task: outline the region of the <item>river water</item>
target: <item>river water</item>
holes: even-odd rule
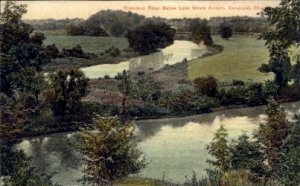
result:
[[[92,78],[104,77],[106,75],[113,77],[124,70],[132,72],[137,72],[141,71],[145,72],[159,69],[168,64],[171,65],[181,62],[185,59],[188,60],[194,59],[200,57],[206,53],[206,47],[201,45],[201,46],[189,41],[183,41],[175,40],[173,44],[157,52],[147,55],[131,58],[130,60],[121,62],[117,64],[107,64],[95,65],[90,67],[82,68],[82,72],[83,71],[87,77]]]
[[[205,174],[205,168],[210,166],[205,162],[209,157],[206,147],[212,139],[216,130],[223,124],[228,131],[230,139],[234,139],[243,133],[251,135],[252,131],[257,128],[259,123],[264,121],[263,107],[246,108],[227,110],[206,114],[180,118],[151,120],[136,121],[137,128],[136,133],[138,141],[138,146],[144,153],[149,164],[140,174],[140,176],[151,178],[157,178],[162,179],[163,175],[168,180],[180,183],[185,182],[185,176],[190,176],[194,170],[199,177]],[[80,158],[80,154],[74,150],[73,145],[76,140],[76,133],[60,133],[24,140],[18,146],[19,149],[23,149],[28,155],[32,157],[32,163],[41,171],[48,173],[56,173],[53,178],[54,181],[63,185],[80,185],[76,180],[82,177]],[[295,113],[299,113],[300,101],[293,103],[289,103],[284,105],[287,110],[288,117],[290,120]]]

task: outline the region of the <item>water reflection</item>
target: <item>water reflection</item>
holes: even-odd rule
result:
[[[138,127],[136,133],[139,141],[138,146],[144,152],[149,163],[147,167],[141,172],[141,176],[153,178],[162,178],[164,171],[168,179],[177,182],[183,182],[185,179],[185,175],[190,175],[193,170],[197,173],[198,177],[204,174],[208,165],[206,161],[209,157],[206,150],[206,145],[211,141],[216,130],[223,124],[228,130],[230,138],[235,138],[243,133],[251,134],[253,130],[257,129],[259,123],[264,121],[263,107],[247,108],[235,109],[188,117],[169,119],[152,120],[136,121]],[[73,145],[76,141],[76,133],[69,134],[65,133],[60,133],[37,138],[24,140],[18,147],[22,149],[33,158],[33,164],[40,170],[49,173],[55,172],[57,173],[53,178],[54,181],[64,185],[80,185],[75,181],[82,177],[80,159],[80,154],[74,150]],[[300,102],[294,103],[284,104],[288,112],[288,117],[292,118],[293,114],[299,111]]]
[[[97,65],[85,68],[82,68],[83,72],[85,73],[87,77],[92,78],[105,77],[103,76],[108,75],[113,78],[118,72],[122,72],[124,70],[128,70],[132,72],[138,72],[142,71],[146,72],[154,70],[158,70],[167,64],[172,65],[183,61],[184,59],[189,60],[197,58],[203,55],[206,51],[206,47],[198,45],[192,42],[188,41],[174,41],[174,44],[170,45],[171,46],[165,48],[158,52],[148,55],[132,58],[130,60],[126,61],[116,64],[109,64]]]

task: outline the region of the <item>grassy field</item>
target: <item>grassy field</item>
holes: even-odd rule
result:
[[[224,51],[216,55],[200,59],[193,60],[190,64],[188,68],[189,76],[192,79],[203,76],[211,75],[215,77],[220,81],[244,80],[263,81],[272,78],[272,74],[265,74],[261,73],[257,70],[262,63],[268,63],[268,52],[264,45],[264,41],[256,39],[250,36],[240,36],[234,37],[227,41],[217,36],[213,38],[215,43],[224,46]]]
[[[99,54],[103,52],[107,49],[113,46],[117,47],[120,49],[124,49],[128,47],[128,43],[126,38],[105,37],[100,37],[80,36],[74,36],[60,35],[46,34],[46,39],[44,42],[45,45],[54,44],[56,44],[57,47],[61,49],[64,48],[70,48],[80,44],[85,52],[91,52],[97,54]]]

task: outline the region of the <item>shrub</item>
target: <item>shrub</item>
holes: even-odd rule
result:
[[[129,107],[129,109],[128,110],[131,116],[144,117],[155,116],[153,117],[165,116],[169,114],[170,113],[169,110],[152,104],[147,104],[143,105]]]
[[[247,106],[251,106],[260,105],[266,103],[266,98],[263,93],[263,85],[260,83],[253,83],[248,86],[246,90],[245,100],[245,104],[249,105]]]
[[[194,113],[208,113],[212,111],[212,108],[219,106],[219,103],[217,99],[215,98],[205,97],[201,97],[197,99],[188,103],[188,109],[192,111]]]
[[[89,58],[90,57],[89,53],[85,53],[82,49],[83,48],[79,45],[76,45],[76,46],[70,49],[67,49],[63,48],[62,53],[63,56],[68,57],[86,58]]]
[[[83,35],[85,31],[85,30],[82,26],[73,24],[69,25],[68,24],[65,28],[65,30],[67,34],[68,35],[75,36],[79,35]]]
[[[272,96],[277,95],[279,90],[279,86],[273,81],[268,80],[268,81],[265,82],[264,89],[264,94],[267,96]]]
[[[201,95],[213,96],[216,95],[218,86],[217,80],[213,77],[212,76],[208,76],[208,77],[197,78],[193,81],[194,83],[195,88],[198,94]]]
[[[109,48],[110,49],[105,50],[105,54],[106,53],[112,56],[112,57],[116,57],[120,55],[121,52],[119,48],[113,46]]]
[[[105,75],[104,78],[105,79],[110,79],[110,76],[109,75]]]
[[[135,141],[134,140],[134,127],[133,123],[121,123],[117,118],[101,118],[99,117],[95,119],[92,127],[81,132],[78,144],[77,145],[78,150],[83,154],[83,161],[85,165],[83,172],[84,172],[84,176],[82,180],[83,184],[100,185],[113,185],[118,181],[125,178],[131,174],[136,174],[147,165],[142,152],[138,149]]]
[[[45,48],[45,50],[46,54],[52,58],[56,58],[61,56],[59,50],[56,46],[57,45],[53,44],[51,45],[47,45]]]
[[[233,86],[244,86],[245,85],[244,81],[240,80],[233,80],[233,83],[232,81]]]

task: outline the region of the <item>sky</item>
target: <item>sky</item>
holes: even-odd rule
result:
[[[27,4],[27,12],[23,17],[23,19],[43,19],[52,18],[56,19],[73,18],[82,18],[86,19],[93,14],[101,10],[108,10],[106,9],[129,11],[144,15],[147,17],[158,16],[166,18],[195,18],[193,17],[207,18],[219,16],[258,16],[257,13],[263,8],[267,6],[276,6],[279,4],[279,0],[270,0],[268,1],[258,0],[252,1],[21,1],[18,3]]]

